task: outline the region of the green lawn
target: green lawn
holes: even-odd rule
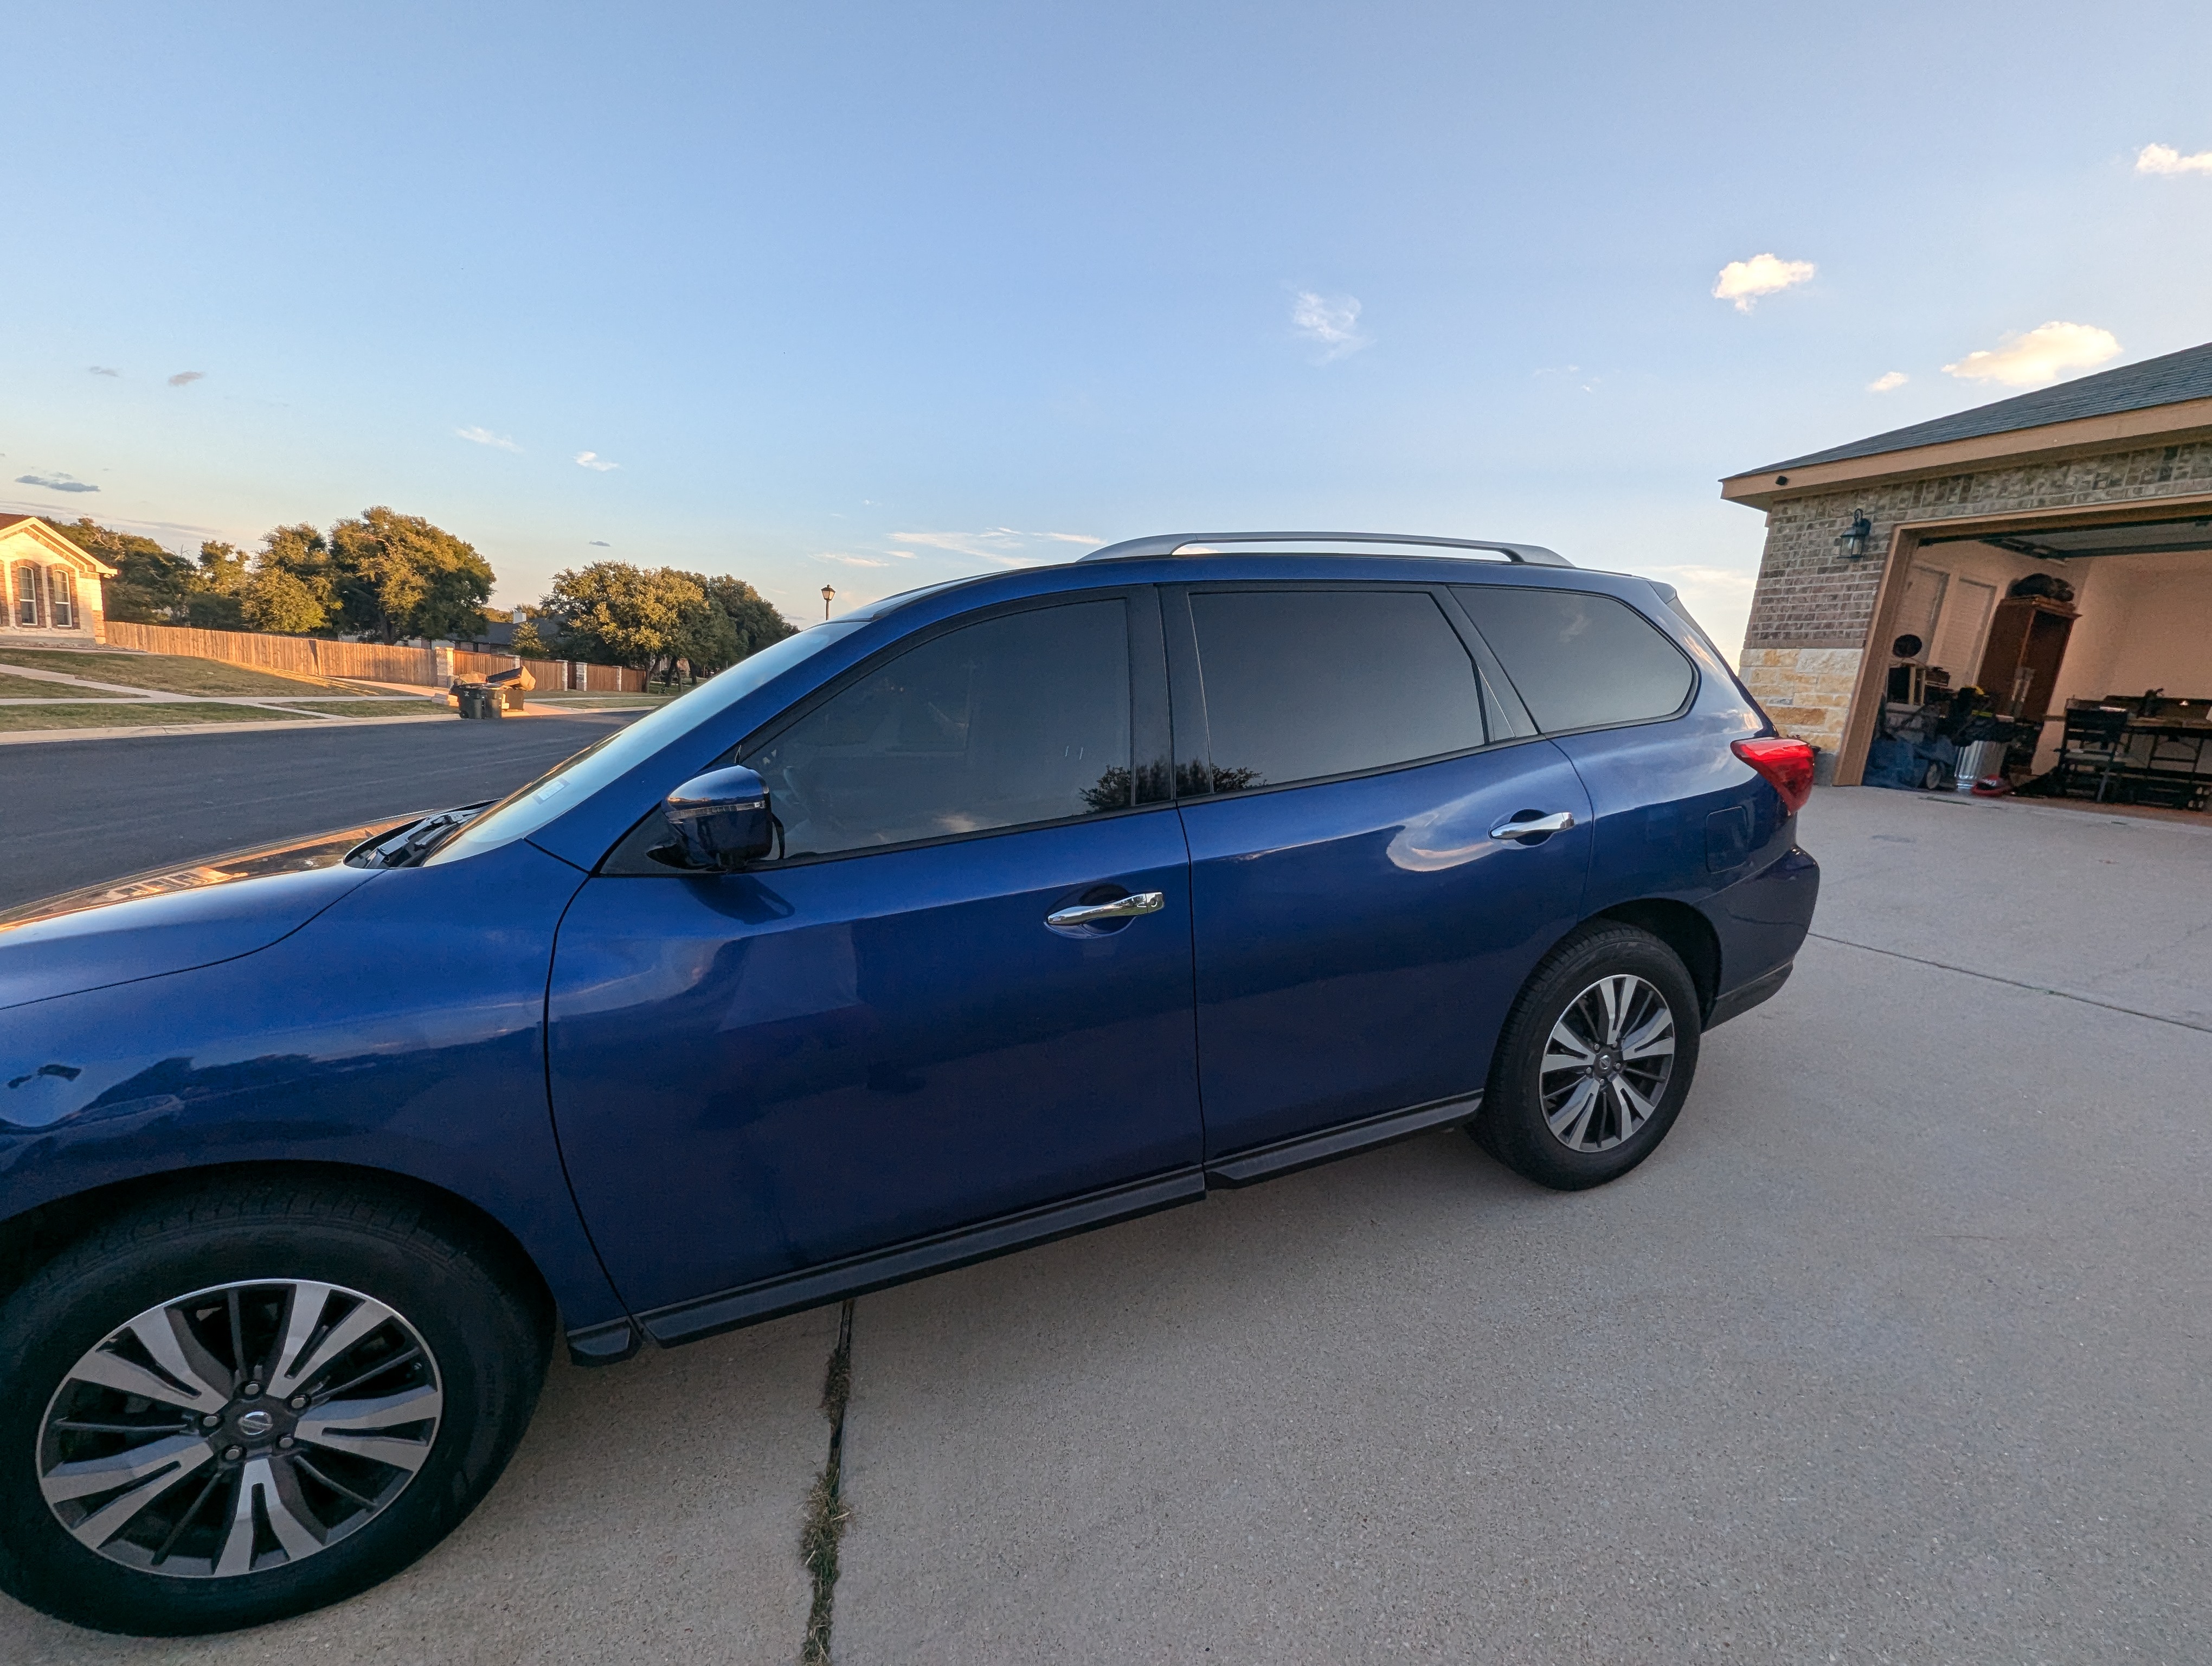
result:
[[[45,703],[36,706],[0,707],[0,732],[53,729],[284,721],[282,714],[264,708],[211,703],[142,702],[119,699],[111,703]]]
[[[15,699],[55,699],[83,698],[88,690],[72,689],[68,685],[0,673],[0,698]]]
[[[210,695],[298,695],[322,690],[360,693],[359,686],[328,678],[269,672],[196,657],[120,654],[0,646],[0,663],[56,672],[99,681],[167,692]]]

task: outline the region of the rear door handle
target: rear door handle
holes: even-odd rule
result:
[[[1068,928],[1158,912],[1164,906],[1164,893],[1158,891],[1134,894],[1105,903],[1071,906],[1046,915],[1044,923],[1050,927]]]
[[[1577,824],[1571,812],[1564,811],[1525,820],[1510,820],[1501,823],[1490,830],[1492,839],[1510,841],[1533,836],[1547,835],[1570,830]]]

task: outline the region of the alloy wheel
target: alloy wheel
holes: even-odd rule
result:
[[[300,1280],[237,1282],[202,1290],[146,1310],[82,1355],[52,1396],[40,1430],[36,1462],[41,1493],[64,1529],[103,1558],[143,1572],[179,1578],[228,1578],[296,1564],[359,1530],[392,1505],[430,1456],[444,1402],[437,1365],[419,1333],[398,1313],[373,1298],[334,1284]]]
[[[1595,980],[1571,1001],[1551,1030],[1539,1068],[1541,1110],[1551,1134],[1571,1151],[1585,1153],[1606,1152],[1633,1136],[1657,1110],[1673,1072],[1676,1043],[1674,1013],[1655,985],[1633,974],[1612,974]]]

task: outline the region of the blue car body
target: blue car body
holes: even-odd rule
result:
[[[599,1361],[746,1322],[1243,1183],[1472,1114],[1514,995],[1549,948],[1594,915],[1632,920],[1673,944],[1696,978],[1710,1027],[1779,988],[1809,922],[1818,879],[1781,797],[1729,745],[1773,731],[1706,639],[1644,580],[1584,571],[1400,556],[1204,554],[1024,570],[922,592],[780,643],[470,826],[420,866],[324,865],[85,907],[0,929],[0,1233],[17,1235],[188,1170],[307,1164],[396,1177],[458,1200],[501,1225],[545,1280],[577,1358]],[[1683,708],[1659,721],[1499,739],[1449,757],[1273,789],[1170,794],[1114,813],[732,873],[640,877],[607,859],[678,784],[730,757],[773,720],[934,629],[998,608],[1096,593],[1125,600],[1155,652],[1137,658],[1133,739],[1139,770],[1180,781],[1205,732],[1180,605],[1190,586],[1272,584],[1565,587],[1624,601],[1679,648],[1697,672]],[[1102,884],[1164,899],[1151,917],[1062,930],[1041,922]],[[1510,816],[1567,811],[1571,829],[1525,842],[1491,833]]]

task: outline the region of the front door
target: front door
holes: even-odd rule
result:
[[[1459,1101],[1480,1089],[1510,1003],[1539,958],[1577,919],[1590,853],[1589,803],[1575,769],[1554,744],[1539,738],[1449,595],[1438,587],[1198,589],[1170,600],[1178,763],[1193,868],[1200,1050],[1209,1161],[1298,1140],[1348,1122]],[[1513,828],[1564,816],[1561,830],[1516,835]]]
[[[550,1080],[562,1146],[588,1226],[624,1299],[664,1336],[784,1305],[773,1293],[807,1270],[891,1251],[957,1260],[944,1243],[987,1223],[1018,1242],[1024,1212],[1195,1189],[1199,1147],[1187,850],[1173,806],[1136,802],[1166,775],[1139,751],[1165,697],[1153,597],[1141,590],[1007,612],[942,633],[860,672],[744,755],[767,781],[787,838],[783,858],[731,876],[593,877],[563,921],[553,968],[550,1014]],[[1106,903],[1122,910],[1087,923],[1049,917]]]

